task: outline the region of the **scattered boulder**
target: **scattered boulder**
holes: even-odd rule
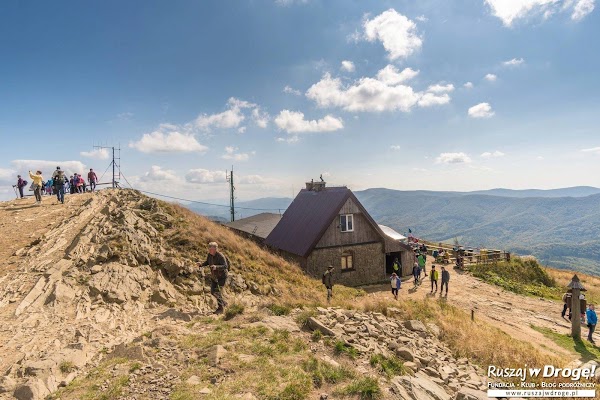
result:
[[[404,322],[405,327],[411,331],[422,332],[427,332],[427,328],[425,326],[421,321],[417,320],[409,320]]]
[[[315,318],[312,317],[308,318],[307,323],[308,327],[312,330],[316,330],[320,331],[323,335],[330,336],[335,336],[335,332],[324,324]]]
[[[208,357],[209,365],[213,366],[214,367],[218,365],[227,352],[227,351],[223,346],[219,345],[215,345],[209,349],[207,357]]]

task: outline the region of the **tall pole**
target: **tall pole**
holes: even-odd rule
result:
[[[235,221],[235,214],[234,195],[234,184],[233,169],[233,165],[231,170],[230,177],[230,195],[231,215],[231,222]]]
[[[113,145],[112,150],[112,170],[113,168],[112,186],[113,190],[116,186],[115,181],[115,149]]]

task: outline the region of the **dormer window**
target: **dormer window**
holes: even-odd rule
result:
[[[352,232],[354,229],[353,219],[353,215],[351,214],[343,214],[345,215],[340,215],[340,224],[341,232]]]

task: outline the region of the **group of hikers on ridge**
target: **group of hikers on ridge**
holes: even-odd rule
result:
[[[75,173],[68,178],[64,172],[58,165],[49,180],[45,181],[41,170],[37,170],[34,174],[29,170],[29,176],[32,181],[29,191],[33,191],[36,200],[35,205],[41,205],[43,195],[56,195],[59,203],[64,203],[64,197],[65,193],[75,194],[76,193],[94,192],[98,182],[98,177],[91,167],[87,175],[87,183],[81,174]],[[28,185],[28,181],[23,179],[21,175],[17,175],[17,184],[12,186],[19,191],[17,197],[21,199],[25,198],[24,189]]]

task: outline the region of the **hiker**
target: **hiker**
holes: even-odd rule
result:
[[[52,195],[53,193],[53,181],[52,179],[48,179],[48,181],[46,183],[46,194],[48,195]]]
[[[415,262],[413,266],[413,270],[414,284],[416,286],[418,284],[420,275],[420,270],[417,262]]]
[[[74,176],[70,176],[69,180],[68,178],[69,184],[69,188],[70,188],[69,192],[70,194],[74,194],[75,192],[75,178]]]
[[[92,192],[94,192],[96,187],[96,182],[97,184],[98,178],[97,176],[91,167],[90,170],[88,173],[88,180],[91,193]]]
[[[83,193],[83,183],[84,183],[83,179],[80,174],[75,174],[74,179],[74,181],[76,185],[76,193]]]
[[[396,301],[397,299],[398,301],[398,292],[401,286],[401,280],[399,276],[395,273],[392,273],[390,280],[391,284],[391,291]]]
[[[586,313],[587,303],[585,296],[585,294],[581,293],[580,294],[579,298],[580,304],[580,312],[581,310],[580,320],[581,324],[585,324]]]
[[[393,270],[392,272],[399,276],[400,276],[401,271],[400,270],[400,263],[398,259],[399,258],[395,258],[392,268],[393,268]]]
[[[21,175],[18,175],[17,178],[18,178],[17,185],[16,185],[18,189],[20,198],[22,199],[24,198],[23,189],[27,184],[27,181],[22,179]]]
[[[589,341],[594,344],[593,335],[597,322],[597,315],[595,311],[595,307],[594,304],[589,304],[588,309],[586,312],[587,324],[588,329],[589,327],[588,337],[588,341]]]
[[[426,275],[424,276],[428,276],[426,272],[426,259],[424,255],[423,254],[419,254],[419,255],[417,258],[420,270]]]
[[[218,306],[214,313],[217,314],[222,314],[227,304],[223,298],[223,289],[227,280],[229,266],[226,257],[218,251],[218,244],[215,242],[209,242],[208,247],[209,252],[206,261],[198,265],[202,267],[210,267],[211,271],[211,294],[216,298]]]
[[[334,267],[330,264],[328,268],[323,274],[322,278],[322,282],[325,286],[327,290],[327,302],[330,303],[331,299],[333,296],[332,292],[333,282],[333,275]]]
[[[432,268],[430,276],[431,286],[431,293],[434,293],[437,292],[438,288],[438,271],[435,270],[435,265],[432,265]],[[433,289],[435,283],[435,292]]]
[[[441,266],[441,282],[440,295],[441,297],[443,290],[444,292],[444,284],[446,288],[446,297],[448,294],[448,286],[450,278],[450,275],[448,270],[443,266]]]
[[[568,308],[569,312],[569,321],[571,318],[571,303],[572,293],[568,292],[567,292],[563,294],[562,301],[564,302],[563,309],[561,315],[564,319]]]
[[[64,196],[65,192],[64,190],[65,178],[64,171],[61,170],[59,165],[56,169],[52,176],[53,181],[57,198],[60,203],[64,204]]]
[[[42,199],[41,191],[44,183],[44,178],[43,180],[42,172],[38,170],[35,175],[31,173],[33,172],[29,171],[29,175],[33,182],[34,193],[36,201],[35,205],[41,205]]]

